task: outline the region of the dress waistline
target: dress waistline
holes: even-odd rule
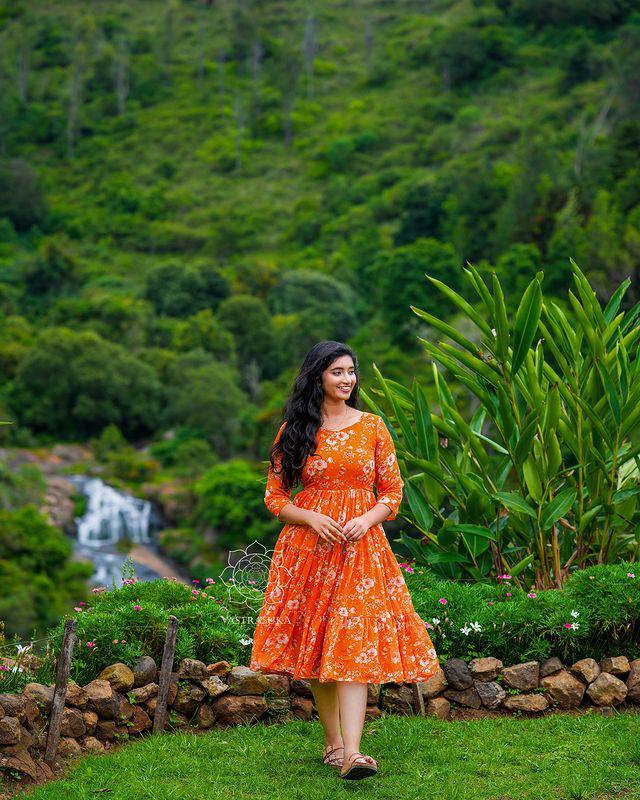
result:
[[[315,490],[325,492],[348,492],[365,491],[373,495],[373,487],[368,487],[364,486],[360,487],[328,488],[326,488],[319,486],[307,486],[302,489],[298,494]]]

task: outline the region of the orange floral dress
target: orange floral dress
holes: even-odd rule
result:
[[[381,524],[373,525],[362,538],[354,542],[326,542],[308,525],[286,523],[280,533],[273,551],[263,603],[255,627],[250,663],[253,670],[290,675],[295,678],[318,678],[322,683],[334,680],[369,683],[425,681],[439,670],[436,652],[424,623],[415,610],[403,575]],[[392,510],[387,519],[395,519],[402,499],[403,482],[397,462],[394,442],[381,416],[363,411],[358,422],[337,431],[318,429],[317,455],[308,456],[302,471],[302,490],[291,500],[291,493],[284,490],[279,477],[270,465],[264,502],[276,517],[287,503],[325,513],[341,525],[382,502]],[[286,421],[275,436],[277,442]]]

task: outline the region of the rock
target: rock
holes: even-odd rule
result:
[[[615,676],[625,676],[630,672],[631,666],[626,656],[614,656],[602,660],[599,665],[602,672],[606,672]]]
[[[268,687],[277,697],[288,697],[290,693],[290,681],[288,677],[284,675],[271,673],[272,674],[265,673],[264,676],[268,682]],[[213,678],[209,678],[209,680],[215,679],[217,677],[213,675]],[[220,681],[221,685],[224,682]]]
[[[525,691],[537,688],[539,683],[539,661],[530,661],[513,665],[503,669],[502,675],[508,686],[521,691]]]
[[[151,684],[157,683],[158,677],[158,670],[155,660],[149,656],[142,656],[136,660],[133,667],[134,679],[134,687],[138,688]]]
[[[210,675],[217,675],[223,677],[228,674],[232,668],[231,664],[224,660],[213,663],[207,666],[207,670]]]
[[[554,673],[558,672],[564,668],[563,664],[558,657],[554,656],[544,661],[540,667],[540,676],[541,678]]]
[[[477,681],[474,685],[477,692],[481,700],[482,705],[490,709],[495,709],[501,704],[506,696],[505,690],[496,681],[486,682]]]
[[[482,658],[475,658],[470,661],[469,668],[475,681],[486,682],[493,682],[503,668],[503,662],[496,658],[488,657]]]
[[[79,708],[69,708],[65,707],[63,710],[60,730],[61,736],[68,737],[77,738],[86,734],[86,727],[82,713]]]
[[[233,695],[227,693],[216,698],[212,701],[211,705],[216,721],[224,724],[233,725],[242,724],[255,721],[264,715],[268,709],[263,696],[249,695]]]
[[[110,682],[105,679],[95,679],[84,687],[88,696],[88,708],[97,712],[99,716],[108,719],[113,719],[118,711],[118,703],[116,695]]]
[[[229,691],[229,685],[222,680],[218,675],[212,675],[209,677],[200,681],[200,684],[210,698],[214,698],[224,693]]]
[[[229,686],[230,693],[234,695],[263,695],[269,687],[269,682],[266,676],[262,673],[254,671],[245,666],[237,666],[232,668],[227,677]]]
[[[209,675],[206,665],[201,661],[189,658],[183,658],[179,665],[178,672],[178,680],[189,680],[198,681],[202,679],[206,679]]]
[[[37,779],[37,771],[35,762],[26,747],[17,746],[1,750],[0,753],[0,775],[4,771],[11,770],[27,776],[34,781]]]
[[[29,749],[30,748],[36,746],[37,743],[36,734],[27,729],[24,725],[21,724],[20,729],[21,729],[20,736],[20,745],[25,747]]]
[[[207,695],[206,691],[199,685],[191,682],[187,687],[183,686],[179,686],[177,695],[172,705],[173,709],[179,712],[190,716],[197,708],[200,703],[204,700]]]
[[[115,691],[127,692],[134,687],[134,673],[128,666],[119,662],[108,666],[98,675],[97,680],[101,680],[108,681]]]
[[[25,695],[25,715],[27,724],[34,727],[43,723],[43,719],[39,708],[33,699]]]
[[[116,722],[112,719],[99,719],[96,725],[95,736],[101,740],[106,739],[106,740],[114,738],[116,729]]]
[[[435,674],[426,681],[420,683],[422,694],[425,699],[430,699],[440,694],[448,686],[444,671],[440,668]]]
[[[396,714],[405,715],[412,715],[414,712],[414,700],[412,687],[404,684],[400,684],[392,682],[384,683],[381,690],[381,699],[380,706],[382,710]]]
[[[306,697],[313,699],[313,693],[311,687],[310,681],[307,679],[291,679],[290,684],[292,692],[301,696]]]
[[[129,720],[133,715],[135,707],[124,694],[117,692],[116,696],[118,704],[118,710],[115,718],[117,724],[123,724]]]
[[[627,687],[625,683],[617,677],[607,672],[601,672],[595,680],[587,687],[586,692],[594,704],[600,706],[614,706],[624,701],[627,694]]]
[[[474,685],[473,686],[463,690],[448,689],[442,694],[445,698],[458,704],[470,708],[479,708],[482,704],[480,696]]]
[[[582,680],[585,684],[589,684],[597,678],[601,671],[597,662],[591,658],[584,658],[574,663],[570,668],[571,673],[575,675]]]
[[[67,687],[65,698],[65,705],[72,706],[81,709],[86,709],[88,702],[88,696],[86,690],[75,683],[70,681]]]
[[[18,718],[23,723],[26,719],[25,709],[26,703],[25,695],[13,694],[0,694],[0,707],[2,707],[6,716]]]
[[[630,672],[626,682],[628,691],[627,694],[627,700],[636,703],[640,703],[640,659],[637,659],[630,662]]]
[[[55,777],[53,771],[49,765],[42,761],[36,761],[36,781],[39,783],[43,783],[51,780]]]
[[[87,735],[93,736],[95,732],[98,719],[98,715],[95,711],[89,710],[84,710],[82,713],[83,720],[85,725]]]
[[[377,719],[381,717],[383,712],[377,705],[367,705],[365,712],[365,720],[370,720]]]
[[[152,721],[145,709],[140,706],[133,706],[133,714],[127,727],[130,735],[134,735],[142,733],[142,731],[150,729],[152,726]]]
[[[19,718],[9,716],[5,716],[0,719],[0,746],[12,745],[20,743],[21,737],[21,730]]]
[[[381,688],[380,684],[368,684],[367,689],[367,699],[366,701],[368,705],[376,705],[379,703],[381,692]]]
[[[153,682],[133,689],[127,694],[135,704],[141,704],[145,702],[150,698],[156,696],[158,692],[158,684]]]
[[[463,690],[473,686],[473,677],[469,668],[464,660],[457,658],[451,658],[446,660],[444,667],[445,678],[452,689],[459,690]]]
[[[171,729],[179,729],[188,726],[189,722],[188,716],[180,712],[174,710],[171,714],[167,716],[166,723],[166,728]]]
[[[78,740],[79,743],[82,749],[87,752],[94,752],[96,753],[104,751],[104,746],[98,739],[93,736],[87,735]]]
[[[564,668],[558,672],[544,677],[541,681],[541,685],[557,706],[563,709],[575,708],[579,706],[582,701],[585,690],[585,684]]]
[[[265,697],[265,701],[267,705],[267,709],[270,714],[277,715],[281,715],[291,711],[291,702],[289,697]]]
[[[24,689],[24,695],[32,699],[36,704],[46,715],[50,714],[53,700],[54,690],[53,686],[49,687],[38,683],[28,683]]]
[[[450,702],[444,697],[429,698],[425,711],[427,715],[435,716],[439,719],[444,720],[449,717],[451,706]]]
[[[206,729],[210,728],[214,723],[215,718],[213,710],[210,705],[206,703],[202,703],[199,707],[196,717],[196,723],[199,728]]]
[[[62,737],[59,742],[57,750],[57,755],[61,758],[72,758],[80,756],[82,753],[82,749],[79,743],[74,738],[66,737]]]
[[[512,711],[520,711],[528,713],[538,713],[547,709],[549,705],[547,698],[543,694],[537,693],[532,693],[528,694],[520,694],[507,696],[503,703],[504,707]]]
[[[307,721],[311,720],[313,715],[313,701],[305,697],[302,697],[298,695],[293,695],[291,698],[291,709],[294,716]]]

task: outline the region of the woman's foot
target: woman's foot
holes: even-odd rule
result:
[[[344,747],[341,745],[333,746],[335,745],[326,745],[323,756],[323,763],[336,768],[340,769],[343,764]]]
[[[346,757],[344,760],[343,766],[339,773],[341,778],[350,779],[361,779],[376,774],[378,766],[376,761],[372,757],[359,752],[355,752]]]

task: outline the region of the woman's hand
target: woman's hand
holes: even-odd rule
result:
[[[346,538],[340,525],[329,516],[318,512],[310,512],[307,525],[319,534],[320,538],[333,544],[337,542],[346,541]]]
[[[371,523],[365,513],[365,515],[356,516],[346,522],[342,529],[348,541],[354,542],[362,538],[364,535],[372,525]]]

